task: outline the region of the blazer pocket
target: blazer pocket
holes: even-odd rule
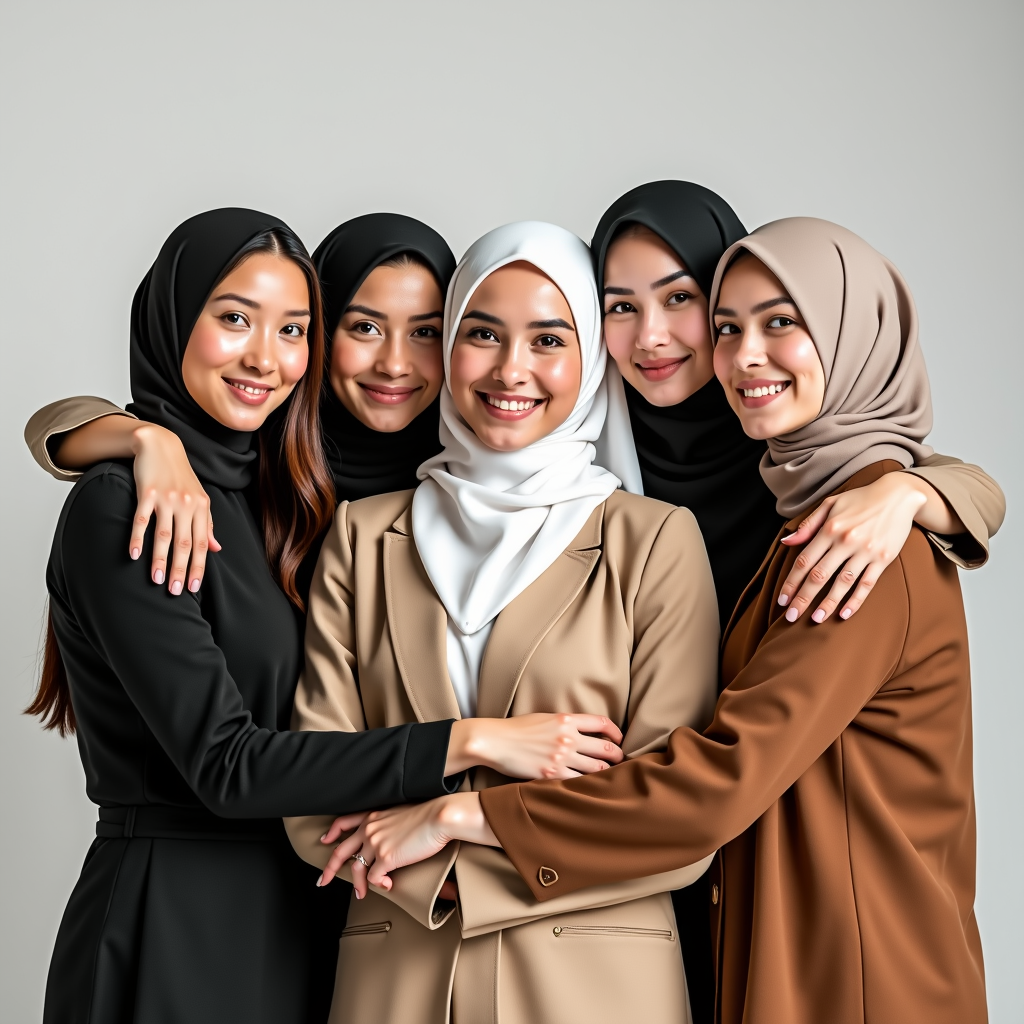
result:
[[[552,930],[555,937],[562,938],[597,936],[605,936],[625,938],[652,938],[672,941],[674,934],[671,929],[666,929],[624,926],[602,925],[555,925]]]
[[[363,936],[367,935],[389,933],[392,928],[392,921],[380,921],[346,926],[341,933],[341,938]]]

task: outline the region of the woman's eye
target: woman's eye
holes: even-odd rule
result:
[[[560,338],[550,335],[542,335],[535,340],[536,344],[543,348],[547,348],[564,347],[564,342]]]
[[[283,328],[282,333],[291,338],[301,338],[304,333],[302,326],[297,324],[290,324]]]
[[[636,312],[635,307],[630,303],[622,301],[615,303],[607,310],[607,314],[613,314],[632,313]]]
[[[693,297],[688,292],[677,292],[670,295],[666,302],[667,305],[677,305],[685,303],[685,302]]]
[[[412,336],[415,338],[426,339],[433,339],[440,338],[440,331],[433,327],[426,326],[418,328],[414,331]]]
[[[230,312],[223,315],[221,319],[234,326],[247,326],[247,322],[243,314],[235,312]]]
[[[717,328],[719,336],[730,335],[735,335],[740,333],[739,329],[736,324],[728,323],[724,323]]]
[[[784,328],[796,324],[793,319],[783,315],[778,315],[772,317],[766,324],[766,328]]]
[[[371,322],[363,321],[355,324],[352,329],[356,332],[367,336],[376,335],[380,333],[377,325]]]
[[[488,342],[497,342],[498,338],[493,332],[486,328],[478,327],[472,329],[469,333],[469,337]]]

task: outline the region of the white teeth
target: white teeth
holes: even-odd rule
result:
[[[266,393],[271,389],[267,388],[260,388],[227,382],[233,387],[237,389],[253,395],[262,395]]]
[[[753,398],[758,398],[772,395],[780,393],[784,390],[785,384],[779,384],[777,385],[770,385],[766,387],[759,387],[751,389],[742,389],[744,397]]]
[[[500,399],[490,395],[484,395],[487,402],[494,407],[507,411],[525,411],[533,407],[540,400],[524,400],[520,401],[516,400]]]

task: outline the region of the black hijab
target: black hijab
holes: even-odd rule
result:
[[[417,486],[417,466],[441,450],[439,438],[439,397],[403,430],[390,433],[371,430],[345,408],[326,377],[321,409],[325,456],[334,476],[337,500],[350,500]],[[333,336],[344,312],[366,277],[381,263],[404,252],[414,253],[430,267],[444,296],[457,261],[447,244],[437,232],[419,221],[398,214],[377,213],[358,217],[339,226],[325,238],[313,255],[324,297],[326,347],[329,366]]]
[[[646,495],[691,509],[701,527],[715,579],[722,623],[726,622],[740,594],[758,568],[781,524],[773,496],[760,477],[759,464],[767,445],[746,437],[716,378],[711,380],[692,396],[673,407],[655,407],[624,380],[634,439]],[[691,182],[668,180],[640,185],[614,202],[600,220],[591,244],[599,288],[603,288],[606,251],[619,232],[629,224],[642,224],[667,242],[691,273],[705,296],[710,294],[716,267],[725,249],[748,233],[731,207],[714,192]]]
[[[185,221],[172,232],[136,292],[132,306],[130,336],[130,373],[133,402],[126,408],[137,416],[172,430],[180,437],[195,473],[203,481],[226,490],[243,490],[250,482],[256,451],[252,446],[253,433],[231,430],[207,414],[190,395],[182,377],[182,362],[191,331],[215,285],[238,254],[254,237],[274,228],[289,230],[281,220],[259,212],[236,207],[205,212]]]

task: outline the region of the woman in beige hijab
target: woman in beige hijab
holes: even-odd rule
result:
[[[514,785],[441,799],[417,816],[401,809],[371,815],[354,840],[371,843],[377,856],[370,882],[431,848],[424,835],[501,846],[540,902],[583,889],[679,868],[718,849],[710,908],[717,936],[718,1018],[724,1024],[856,1024],[881,1021],[978,1022],[987,1018],[981,943],[974,914],[975,846],[970,680],[967,633],[956,567],[915,528],[898,557],[878,579],[873,597],[853,618],[786,623],[776,596],[800,549],[775,543],[732,615],[722,647],[722,685],[713,721],[703,732],[681,727],[671,735],[667,752],[629,761],[598,775],[564,782]],[[715,371],[748,435],[769,440],[762,471],[791,527],[830,496],[867,483],[925,456],[932,412],[913,299],[897,269],[858,237],[829,222],[800,218],[771,223],[729,248],[721,259],[710,298],[716,339]]]

